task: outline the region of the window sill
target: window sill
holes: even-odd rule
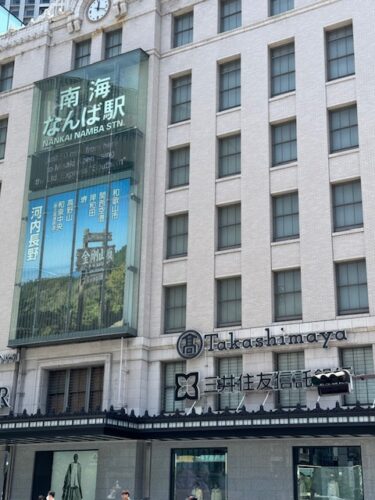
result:
[[[297,237],[298,236],[291,238],[287,239],[287,238],[282,240],[276,241],[272,241],[271,243],[271,247],[285,245],[295,243],[300,241],[300,237],[299,236]]]
[[[354,148],[349,148],[338,151],[337,152],[329,153],[328,157],[331,159],[338,157],[344,156],[359,152],[359,147],[352,147]]]
[[[338,230],[333,232],[332,235],[333,237],[337,237],[343,235],[360,233],[364,232],[364,227],[362,226],[360,227],[347,229],[343,229],[339,231]]]
[[[273,96],[269,97],[269,103],[278,101],[291,96],[295,96],[296,94],[296,90],[292,90],[294,91],[291,91],[283,93]]]
[[[230,330],[238,330],[242,329],[242,324],[240,323],[236,323],[234,324],[230,324],[216,327],[212,330],[216,333],[224,332]]]
[[[340,77],[326,81],[326,86],[330,86],[340,82],[355,80],[356,76],[354,72],[353,74]]]
[[[220,183],[236,179],[241,179],[241,173],[237,173],[239,174],[234,174],[221,177],[217,178],[215,181],[216,183]]]
[[[217,111],[216,115],[217,117],[236,112],[237,111],[241,111],[241,105],[239,106],[234,107],[219,111]]]
[[[367,317],[371,316],[370,315],[369,310],[364,310],[366,311],[352,312],[346,312],[341,314],[337,314],[336,316],[336,320],[343,319],[349,319],[353,318],[354,319],[360,316]]]
[[[299,166],[298,165],[297,159],[293,161],[282,164],[275,165],[270,167],[271,171],[277,171],[277,170],[289,168],[295,167]]]
[[[184,327],[184,328],[176,330],[167,331],[163,331],[163,335],[175,335],[179,334],[178,335],[182,333],[186,330],[186,327]]]
[[[163,262],[164,263],[176,262],[183,261],[187,260],[187,255],[183,256],[179,256],[167,258],[164,259]]]
[[[168,126],[168,129],[170,129],[178,127],[182,125],[190,124],[191,122],[191,118],[189,118],[189,119],[176,122],[172,123],[171,122]]]
[[[303,322],[303,318],[301,317],[299,318],[287,318],[275,319],[272,323],[272,325],[279,325],[284,323],[293,324],[297,324]]]
[[[237,252],[237,253],[241,252],[241,246],[232,246],[234,247],[230,247],[218,250],[215,251],[215,255],[220,255]]]
[[[189,184],[185,184],[185,185],[178,186],[166,189],[166,193],[172,193],[176,192],[185,191],[189,189]]]

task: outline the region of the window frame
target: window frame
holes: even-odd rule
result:
[[[184,257],[186,257],[188,253],[188,226],[189,222],[188,217],[188,212],[181,213],[167,216],[167,247],[166,258],[169,259]],[[172,252],[171,248],[173,243],[177,238],[181,238],[185,240],[183,245],[184,251],[176,253]],[[172,232],[172,223],[177,220],[183,220],[183,225],[186,231],[182,232]]]
[[[224,328],[230,326],[240,326],[242,323],[242,281],[241,276],[231,276],[233,277],[219,278],[216,281],[216,323],[218,328]],[[222,319],[223,315],[222,305],[229,305],[230,303],[234,303],[235,307],[239,307],[239,317],[237,317],[232,321],[225,321]],[[234,281],[235,293],[235,297],[228,299],[222,299],[223,292],[222,287],[224,283],[229,283],[230,281]],[[238,289],[238,285],[239,283],[240,297],[236,296]]]
[[[106,59],[120,55],[122,51],[122,27],[117,29],[105,32],[105,37],[104,58]],[[119,43],[116,43],[109,45],[109,41],[113,42],[113,40],[111,40],[111,37],[116,37],[119,35],[120,38]],[[117,38],[116,41],[118,42]]]
[[[75,42],[74,43],[74,69],[78,69],[86,66],[90,64],[91,60],[91,47],[92,43],[91,38],[89,38],[81,41]],[[80,48],[85,47],[86,45],[89,49],[88,53],[86,53],[78,55],[78,50],[79,52]]]
[[[7,134],[8,124],[8,117],[5,117],[0,119],[0,161],[4,160],[6,151]],[[3,132],[2,134],[3,129],[5,131],[4,134],[4,139],[2,138]]]
[[[0,93],[12,90],[13,86],[14,70],[14,60],[1,65],[0,68]],[[7,71],[7,69],[11,69],[11,74],[4,77],[3,73]]]
[[[334,81],[338,79],[347,77],[355,74],[355,61],[354,42],[353,23],[349,23],[343,26],[333,28],[329,28],[325,30],[325,41],[326,63],[326,78],[327,82]],[[345,39],[345,43],[347,46],[347,39],[351,38],[353,49],[351,53],[348,52],[341,56],[334,57],[330,57],[330,44],[334,45],[333,44],[339,40]],[[348,71],[344,74],[340,74],[339,76],[332,76],[332,62],[335,62],[341,59],[345,59],[347,67],[348,65],[347,61],[351,56],[353,59],[353,71]],[[329,38],[341,31],[349,29],[347,28],[351,28],[351,34],[331,40]]]
[[[348,369],[351,368],[353,374],[357,375],[374,373],[374,354],[372,345],[359,346],[354,346],[340,349],[339,353],[340,355],[341,366]],[[353,380],[353,391],[349,394],[343,396],[343,405],[348,406],[355,406],[358,400],[361,405],[373,404],[375,398],[375,379],[369,379],[367,380]],[[355,363],[356,353],[360,352],[363,359],[364,371],[363,369],[358,372],[353,363],[349,365],[344,359],[346,353],[351,353],[351,357]],[[356,395],[361,392],[367,392],[367,400],[361,398],[361,395]],[[366,351],[370,353],[370,366],[367,365],[367,360]],[[373,392],[373,397],[369,397],[370,392]]]
[[[177,409],[180,411],[184,411],[185,408],[184,401],[177,401],[173,399],[173,409],[167,409],[167,398],[169,393],[175,390],[175,382],[169,384],[169,380],[167,383],[167,371],[168,367],[174,367],[174,375],[180,370],[185,373],[186,369],[186,362],[182,360],[177,361],[171,361],[163,363],[162,374],[162,399],[161,403],[162,411],[166,413],[174,413]]]
[[[172,48],[176,48],[187,45],[193,43],[194,29],[194,11],[193,9],[186,12],[180,13],[173,16],[173,33]],[[179,30],[177,30],[179,22],[180,21],[184,22],[187,18],[189,22],[189,27]],[[187,34],[187,41],[184,41],[185,34]],[[180,35],[182,38],[182,40],[179,40]]]
[[[220,112],[240,107],[241,105],[241,59],[239,56],[228,61],[220,62],[218,66],[219,84],[219,98],[218,111]],[[231,86],[227,76],[233,73],[234,75],[235,85]],[[225,101],[231,101],[230,96],[234,96],[233,100],[235,104],[226,104]],[[228,84],[224,85],[226,80],[228,80]]]
[[[269,55],[270,57],[270,94],[271,98],[275,97],[292,92],[296,91],[295,76],[295,44],[294,40],[270,47]],[[275,91],[274,87],[275,85],[275,81],[281,81],[284,77],[288,77],[288,89],[281,91]],[[276,66],[278,61],[282,65],[286,58],[289,71],[282,72],[280,68],[280,73],[276,73]],[[293,51],[285,54],[275,55],[279,50],[279,52],[286,49],[289,49],[292,45]],[[289,79],[292,78],[292,82],[291,87],[290,85]],[[292,64],[292,70],[290,70],[289,65]]]
[[[340,183],[336,183],[332,184],[332,194],[333,228],[333,232],[340,232],[363,227],[363,211],[362,198],[361,179],[356,179]],[[361,222],[353,224],[348,224],[338,225],[337,218],[337,210],[341,208],[346,209],[347,207],[351,207],[355,214],[356,210],[360,205]],[[353,201],[349,202],[342,201],[342,203],[337,201],[337,190],[342,187],[359,185],[360,201],[355,200],[355,194],[354,189],[352,189],[353,197]]]
[[[272,196],[272,218],[273,236],[272,241],[275,243],[282,241],[290,240],[299,239],[300,235],[299,226],[299,200],[298,191],[293,191],[291,192],[278,194]],[[279,219],[291,218],[292,218],[292,226],[296,225],[295,224],[295,217],[297,220],[298,232],[288,235],[278,236],[276,235],[278,218]],[[293,211],[294,199],[292,199],[292,213],[284,213],[281,215],[276,215],[276,205],[278,200],[287,198],[288,197],[296,197],[297,203],[297,211]]]
[[[303,316],[302,299],[301,271],[300,268],[294,268],[290,269],[278,270],[273,272],[274,300],[274,322],[281,322],[298,320],[302,320]],[[281,315],[278,311],[280,307],[278,299],[284,297],[293,295],[294,306],[299,294],[299,298],[300,306],[301,310],[293,314],[289,314]],[[299,272],[299,282],[300,284],[299,289],[295,289],[290,291],[288,290],[281,292],[278,291],[278,287],[279,286],[278,280],[281,275],[281,272],[284,276],[288,273],[293,273],[293,284],[295,284],[296,277],[294,273]]]
[[[335,262],[336,290],[337,314],[339,316],[359,314],[365,314],[369,312],[368,291],[367,266],[366,258],[361,259],[339,262]],[[344,289],[344,287],[349,290],[353,287],[359,287],[361,286],[365,286],[366,292],[367,302],[367,306],[360,307],[356,308],[343,308],[339,305],[342,301],[340,291]],[[340,267],[345,265],[346,267],[353,264],[357,264],[357,276],[361,271],[358,270],[358,264],[364,264],[364,269],[366,278],[366,282],[350,283],[343,285],[339,285],[339,277]]]
[[[187,291],[187,287],[186,283],[181,283],[183,284],[169,285],[164,287],[164,333],[166,334],[182,332],[186,330],[186,307]],[[182,312],[182,316],[184,316],[184,320],[182,325],[171,327],[166,327],[170,322],[170,311],[176,311],[176,309]],[[176,306],[177,305],[171,306],[172,299],[171,294],[172,289],[175,293],[178,289],[183,292],[184,297],[184,304]],[[177,299],[174,297],[174,301]]]
[[[170,123],[175,124],[187,121],[191,119],[191,96],[192,80],[192,76],[191,72],[179,76],[171,78],[171,110]],[[187,87],[186,91],[188,95],[188,100],[176,101],[176,92],[183,87]],[[179,83],[183,82],[187,82],[182,85],[176,85]],[[184,110],[181,114],[180,109]],[[186,107],[185,111],[183,107]]]
[[[294,118],[278,123],[271,124],[271,168],[276,167],[293,163],[298,161],[298,157],[297,130],[297,120]],[[284,148],[287,144],[291,153],[295,148],[295,155],[290,154],[290,158],[286,160],[280,161],[276,161],[276,148],[281,145],[282,151],[282,156],[284,156]],[[295,135],[293,139],[293,128],[287,132],[292,138],[288,140],[281,140],[280,142],[276,142],[276,135],[278,130],[281,130],[281,135],[284,134],[287,126],[294,127]]]
[[[242,26],[242,0],[219,0],[219,32],[222,33],[226,32],[231,31],[238,28]],[[224,15],[224,10],[226,6],[232,3],[237,7],[239,3],[239,10],[234,11],[229,14]],[[227,20],[233,18],[234,16],[236,20],[235,26],[227,28],[225,26]],[[237,20],[239,16],[239,21]]]
[[[282,13],[287,12],[294,9],[294,0],[270,0],[269,7],[269,17],[271,17],[282,14]],[[286,8],[280,10],[280,6],[277,5],[282,3],[280,2],[284,2],[288,5],[287,6]],[[290,3],[293,6],[289,6]]]
[[[241,203],[239,202],[217,207],[217,250],[220,251],[234,249],[241,247]],[[234,231],[234,238],[235,242],[232,244],[227,243],[226,245],[223,241],[225,239],[230,239],[227,233],[231,231],[232,228]],[[232,209],[234,209],[234,214],[235,222],[227,222],[231,214],[228,212]],[[226,217],[226,222],[222,219]],[[239,221],[237,218],[239,213]]]
[[[168,183],[168,189],[173,189],[190,185],[189,184],[190,170],[190,144],[188,145],[180,146],[169,150],[169,160]],[[173,178],[176,177],[183,177],[183,182],[173,182]]]
[[[357,103],[352,104],[328,110],[329,130],[329,150],[330,154],[334,154],[338,153],[342,151],[346,151],[359,148],[358,118],[357,107]],[[338,132],[340,133],[340,142],[342,142],[341,133],[349,128],[349,137],[353,133],[356,137],[357,140],[352,144],[343,147],[333,148],[333,135]],[[355,109],[355,113],[356,123],[351,124],[350,121],[352,117],[349,113],[349,126],[333,128],[333,124],[334,118],[338,113],[349,112]],[[342,118],[340,115],[339,119],[341,122]]]
[[[226,136],[222,137],[218,137],[218,177],[219,179],[241,174],[241,133],[239,132]],[[234,141],[235,148],[239,144],[239,150],[234,152],[227,152],[231,148],[230,141]],[[230,169],[232,166],[232,159],[235,165],[239,164],[239,170]],[[222,150],[226,148],[227,150],[225,155]],[[228,173],[224,173],[225,169]]]
[[[243,358],[240,354],[239,356],[218,357],[216,360],[216,372],[218,377],[235,375],[237,377],[242,375],[243,369]],[[225,392],[217,394],[217,411],[223,411],[227,408],[231,410],[236,410],[242,399],[244,393],[239,391],[235,392]],[[225,372],[225,369],[232,370],[231,365],[234,361],[236,364],[236,373]],[[222,366],[226,363],[227,367]]]
[[[276,368],[278,372],[300,370],[305,370],[305,361],[304,350],[300,350],[298,351],[291,351],[275,353]],[[306,388],[299,389],[291,389],[281,390],[276,393],[276,404],[282,408],[296,408],[298,404],[302,407],[306,407]],[[287,359],[285,363],[289,367],[284,369],[280,366],[283,359]],[[283,404],[283,398],[288,399],[290,404]],[[294,364],[297,366],[292,368],[289,366]],[[293,398],[293,393],[297,397]]]

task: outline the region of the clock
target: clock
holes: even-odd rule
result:
[[[89,4],[87,8],[86,14],[89,21],[94,22],[98,21],[105,17],[105,15],[109,12],[110,8],[110,0],[92,0]]]

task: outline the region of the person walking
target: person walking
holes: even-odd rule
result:
[[[123,490],[121,493],[121,500],[131,500],[130,495],[128,490]]]

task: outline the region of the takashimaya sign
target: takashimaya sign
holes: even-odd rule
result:
[[[182,333],[177,342],[177,350],[179,355],[185,359],[191,359],[199,356],[203,350],[210,352],[245,350],[260,348],[278,347],[290,345],[320,344],[322,348],[328,348],[332,341],[347,341],[346,330],[340,330],[290,334],[284,333],[272,335],[269,328],[264,329],[265,335],[252,338],[236,338],[236,332],[231,331],[227,332],[213,333],[203,335],[195,330],[188,330]]]

